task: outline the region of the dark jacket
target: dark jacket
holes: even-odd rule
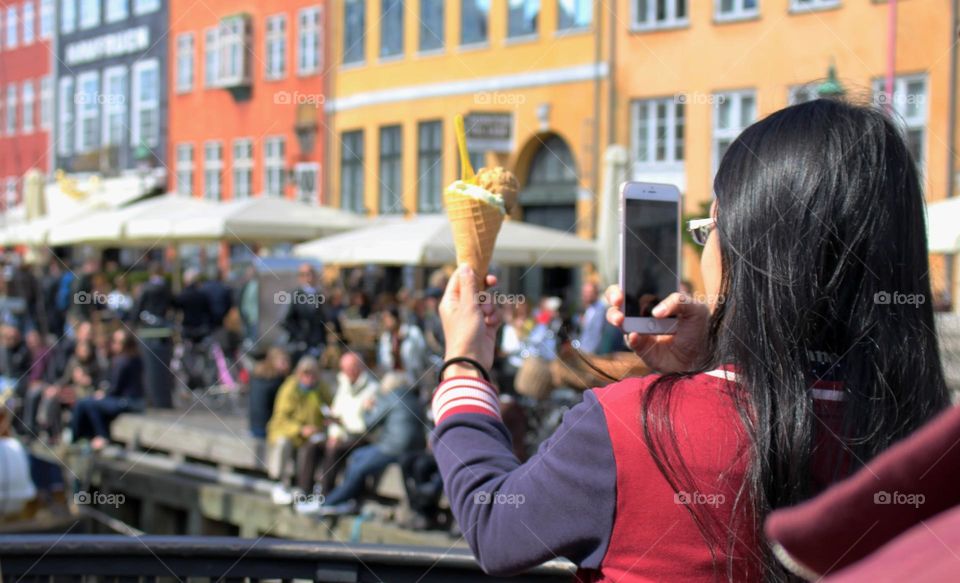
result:
[[[386,454],[398,456],[408,452],[424,449],[426,442],[422,417],[419,413],[420,405],[416,393],[405,386],[380,396],[373,407],[364,416],[369,431],[381,429],[375,445]]]
[[[233,295],[230,287],[221,281],[217,280],[211,280],[203,283],[200,287],[201,291],[207,296],[211,311],[211,318],[213,325],[220,326],[233,304]]]
[[[289,333],[291,342],[304,343],[312,347],[324,345],[326,338],[326,311],[324,303],[324,297],[318,290],[311,293],[302,288],[298,288],[286,296],[289,300],[288,310],[282,326]]]
[[[110,396],[136,401],[142,400],[144,396],[143,373],[143,362],[139,355],[128,355],[122,354],[114,357],[109,374],[109,387],[106,393]]]
[[[210,332],[212,323],[211,308],[207,295],[203,293],[196,283],[185,288],[174,300],[174,306],[183,312],[182,327],[186,335],[197,337],[203,336]]]
[[[135,310],[137,317],[144,321],[149,320],[151,316],[153,319],[165,321],[172,302],[172,293],[165,279],[147,281],[143,286]],[[149,316],[146,320],[142,317],[145,311]]]

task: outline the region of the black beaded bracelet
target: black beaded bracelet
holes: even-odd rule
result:
[[[443,373],[447,367],[453,364],[461,363],[468,364],[477,370],[485,381],[489,383],[491,382],[490,376],[486,369],[477,361],[468,357],[454,357],[445,361],[440,368],[438,375],[438,383],[443,383]]]

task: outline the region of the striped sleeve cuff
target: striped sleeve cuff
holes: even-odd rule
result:
[[[491,384],[482,379],[470,377],[453,377],[443,381],[435,392],[432,403],[432,410],[437,427],[446,419],[454,414],[467,413],[478,413],[501,419],[498,394]]]

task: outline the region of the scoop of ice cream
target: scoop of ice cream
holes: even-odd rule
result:
[[[504,201],[504,197],[474,183],[458,180],[447,187],[447,192],[461,195],[481,200],[490,205],[497,207],[501,214],[506,214],[506,210]]]
[[[516,203],[519,190],[519,182],[513,173],[500,166],[489,168],[483,168],[478,171],[476,177],[477,184],[488,191],[502,196],[505,208],[508,211],[514,207]]]

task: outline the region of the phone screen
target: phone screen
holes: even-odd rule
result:
[[[652,317],[652,309],[664,298],[677,290],[678,240],[678,202],[625,198],[624,237],[624,273],[625,317]]]

